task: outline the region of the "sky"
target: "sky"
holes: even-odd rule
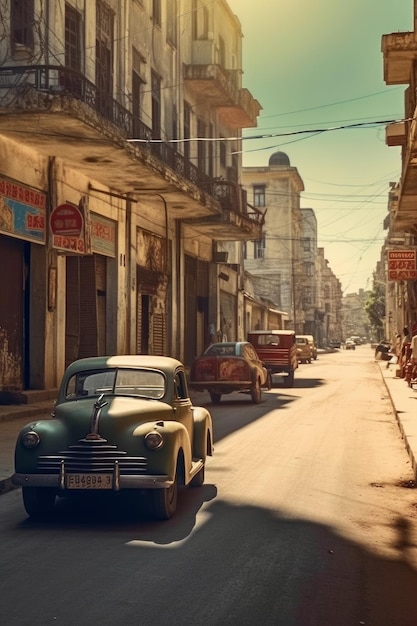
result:
[[[388,147],[385,142],[386,125],[377,122],[404,119],[404,92],[407,85],[387,86],[384,81],[381,42],[383,34],[413,31],[413,0],[263,0],[228,0],[229,6],[241,21],[243,36],[243,85],[262,106],[257,128],[244,130],[243,152],[243,166],[267,166],[269,158],[276,150],[285,152],[303,180],[305,190],[301,195],[301,208],[313,208],[318,222],[318,246],[323,247],[331,269],[341,283],[344,294],[372,288],[372,279],[386,234],[383,228],[383,221],[388,212],[389,183],[400,179],[401,157],[400,147]],[[268,136],[261,139],[249,139],[260,134]]]

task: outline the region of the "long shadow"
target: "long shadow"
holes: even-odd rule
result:
[[[216,443],[236,431],[260,419],[272,410],[285,410],[298,400],[295,390],[306,388],[317,388],[326,383],[323,379],[309,379],[297,378],[294,382],[294,387],[290,388],[285,387],[278,377],[274,380],[273,388],[267,392],[263,391],[263,401],[259,404],[252,404],[249,394],[236,392],[222,396],[221,403],[213,404],[207,394],[201,394],[200,401],[198,395],[194,394],[193,401],[194,405],[206,407],[212,415],[214,432],[214,442]]]
[[[200,489],[188,490],[183,494],[176,517],[165,523],[156,524],[134,518],[121,509],[115,509],[104,518],[101,509],[91,510],[83,525],[82,514],[61,509],[50,523],[36,526],[36,530],[54,549],[53,563],[49,551],[44,555],[33,548],[33,523],[25,522],[19,528],[19,549],[24,557],[24,569],[16,562],[14,566],[19,572],[19,586],[13,576],[3,578],[0,612],[3,623],[27,624],[27,604],[21,600],[28,592],[41,594],[42,570],[47,570],[48,615],[63,615],[64,607],[71,603],[77,626],[99,623],[114,624],[224,626],[263,624],[269,626],[349,626],[362,624],[380,626],[417,626],[417,573],[410,564],[407,551],[413,546],[408,521],[403,518],[393,519],[392,558],[385,558],[342,536],[328,525],[286,516],[284,511],[276,511],[249,505],[238,506],[222,501],[211,484]],[[44,606],[32,602],[30,608],[31,624],[40,625],[45,615]],[[83,595],[91,593],[91,581],[99,582],[99,602],[83,602]],[[74,578],[74,568],[77,558],[82,561],[82,577]],[[63,626],[72,623],[61,619]]]

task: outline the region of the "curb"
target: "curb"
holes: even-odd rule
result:
[[[407,433],[399,415],[400,411],[397,410],[390,388],[387,382],[387,378],[384,374],[382,367],[380,366],[381,375],[390,400],[391,405],[393,409],[402,439],[403,439],[406,450],[408,455],[410,459],[413,470],[415,479],[417,482],[417,461],[416,456],[409,442]]]

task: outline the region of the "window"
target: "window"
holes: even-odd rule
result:
[[[303,305],[310,305],[312,302],[312,292],[311,288],[307,287],[303,289],[303,293],[302,297]]]
[[[190,158],[190,142],[186,140],[190,139],[191,134],[191,109],[190,105],[184,102],[184,111],[183,130],[185,142],[184,143],[184,158],[187,162]]]
[[[198,6],[198,0],[193,0],[192,7],[192,39],[195,40],[199,39],[202,40],[206,40],[208,37],[209,14],[207,6]]]
[[[206,164],[206,142],[202,141],[197,141],[198,163],[198,168],[203,172],[205,172]],[[204,122],[199,119],[197,123],[197,134],[198,138],[205,138],[206,134],[206,126]]]
[[[307,252],[310,251],[311,251],[311,238],[305,237],[307,238],[302,238],[302,242],[303,250]]]
[[[74,8],[67,4],[65,6],[65,66],[70,69],[80,72],[81,70],[81,16]]]
[[[96,7],[96,86],[98,90],[97,104],[99,112],[111,120],[113,116],[113,61],[114,15],[111,9],[107,5],[98,0]]]
[[[224,141],[220,141],[219,152],[220,161],[220,165],[223,167],[226,167],[227,163],[226,150],[226,142]]]
[[[167,40],[173,47],[177,47],[177,0],[170,0],[167,3],[167,9],[168,13],[167,20]]]
[[[34,0],[13,0],[11,3],[11,32],[12,46],[14,50],[18,47],[22,46],[33,49],[34,43],[33,35],[34,13]]]
[[[304,276],[308,277],[312,277],[314,273],[313,270],[314,267],[312,263],[303,263],[303,268]]]
[[[152,0],[152,19],[154,24],[158,26],[161,26],[161,0]]]
[[[152,95],[152,139],[161,139],[161,77],[153,71],[151,73]]]
[[[254,201],[254,206],[257,207],[265,207],[265,185],[257,185],[253,187]]]
[[[264,257],[265,242],[265,238],[264,236],[260,239],[255,241],[254,244],[254,258],[257,259],[263,259]]]

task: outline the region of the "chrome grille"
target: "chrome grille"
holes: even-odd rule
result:
[[[105,440],[81,440],[79,444],[71,446],[66,450],[58,452],[56,455],[43,455],[38,457],[38,470],[43,473],[59,474],[61,469],[62,462],[64,462],[65,470],[67,472],[87,473],[92,472],[114,472],[116,461],[119,468],[120,475],[129,475],[146,474],[147,468],[147,458],[138,456],[128,456],[126,452],[120,450],[114,445],[109,445]]]

